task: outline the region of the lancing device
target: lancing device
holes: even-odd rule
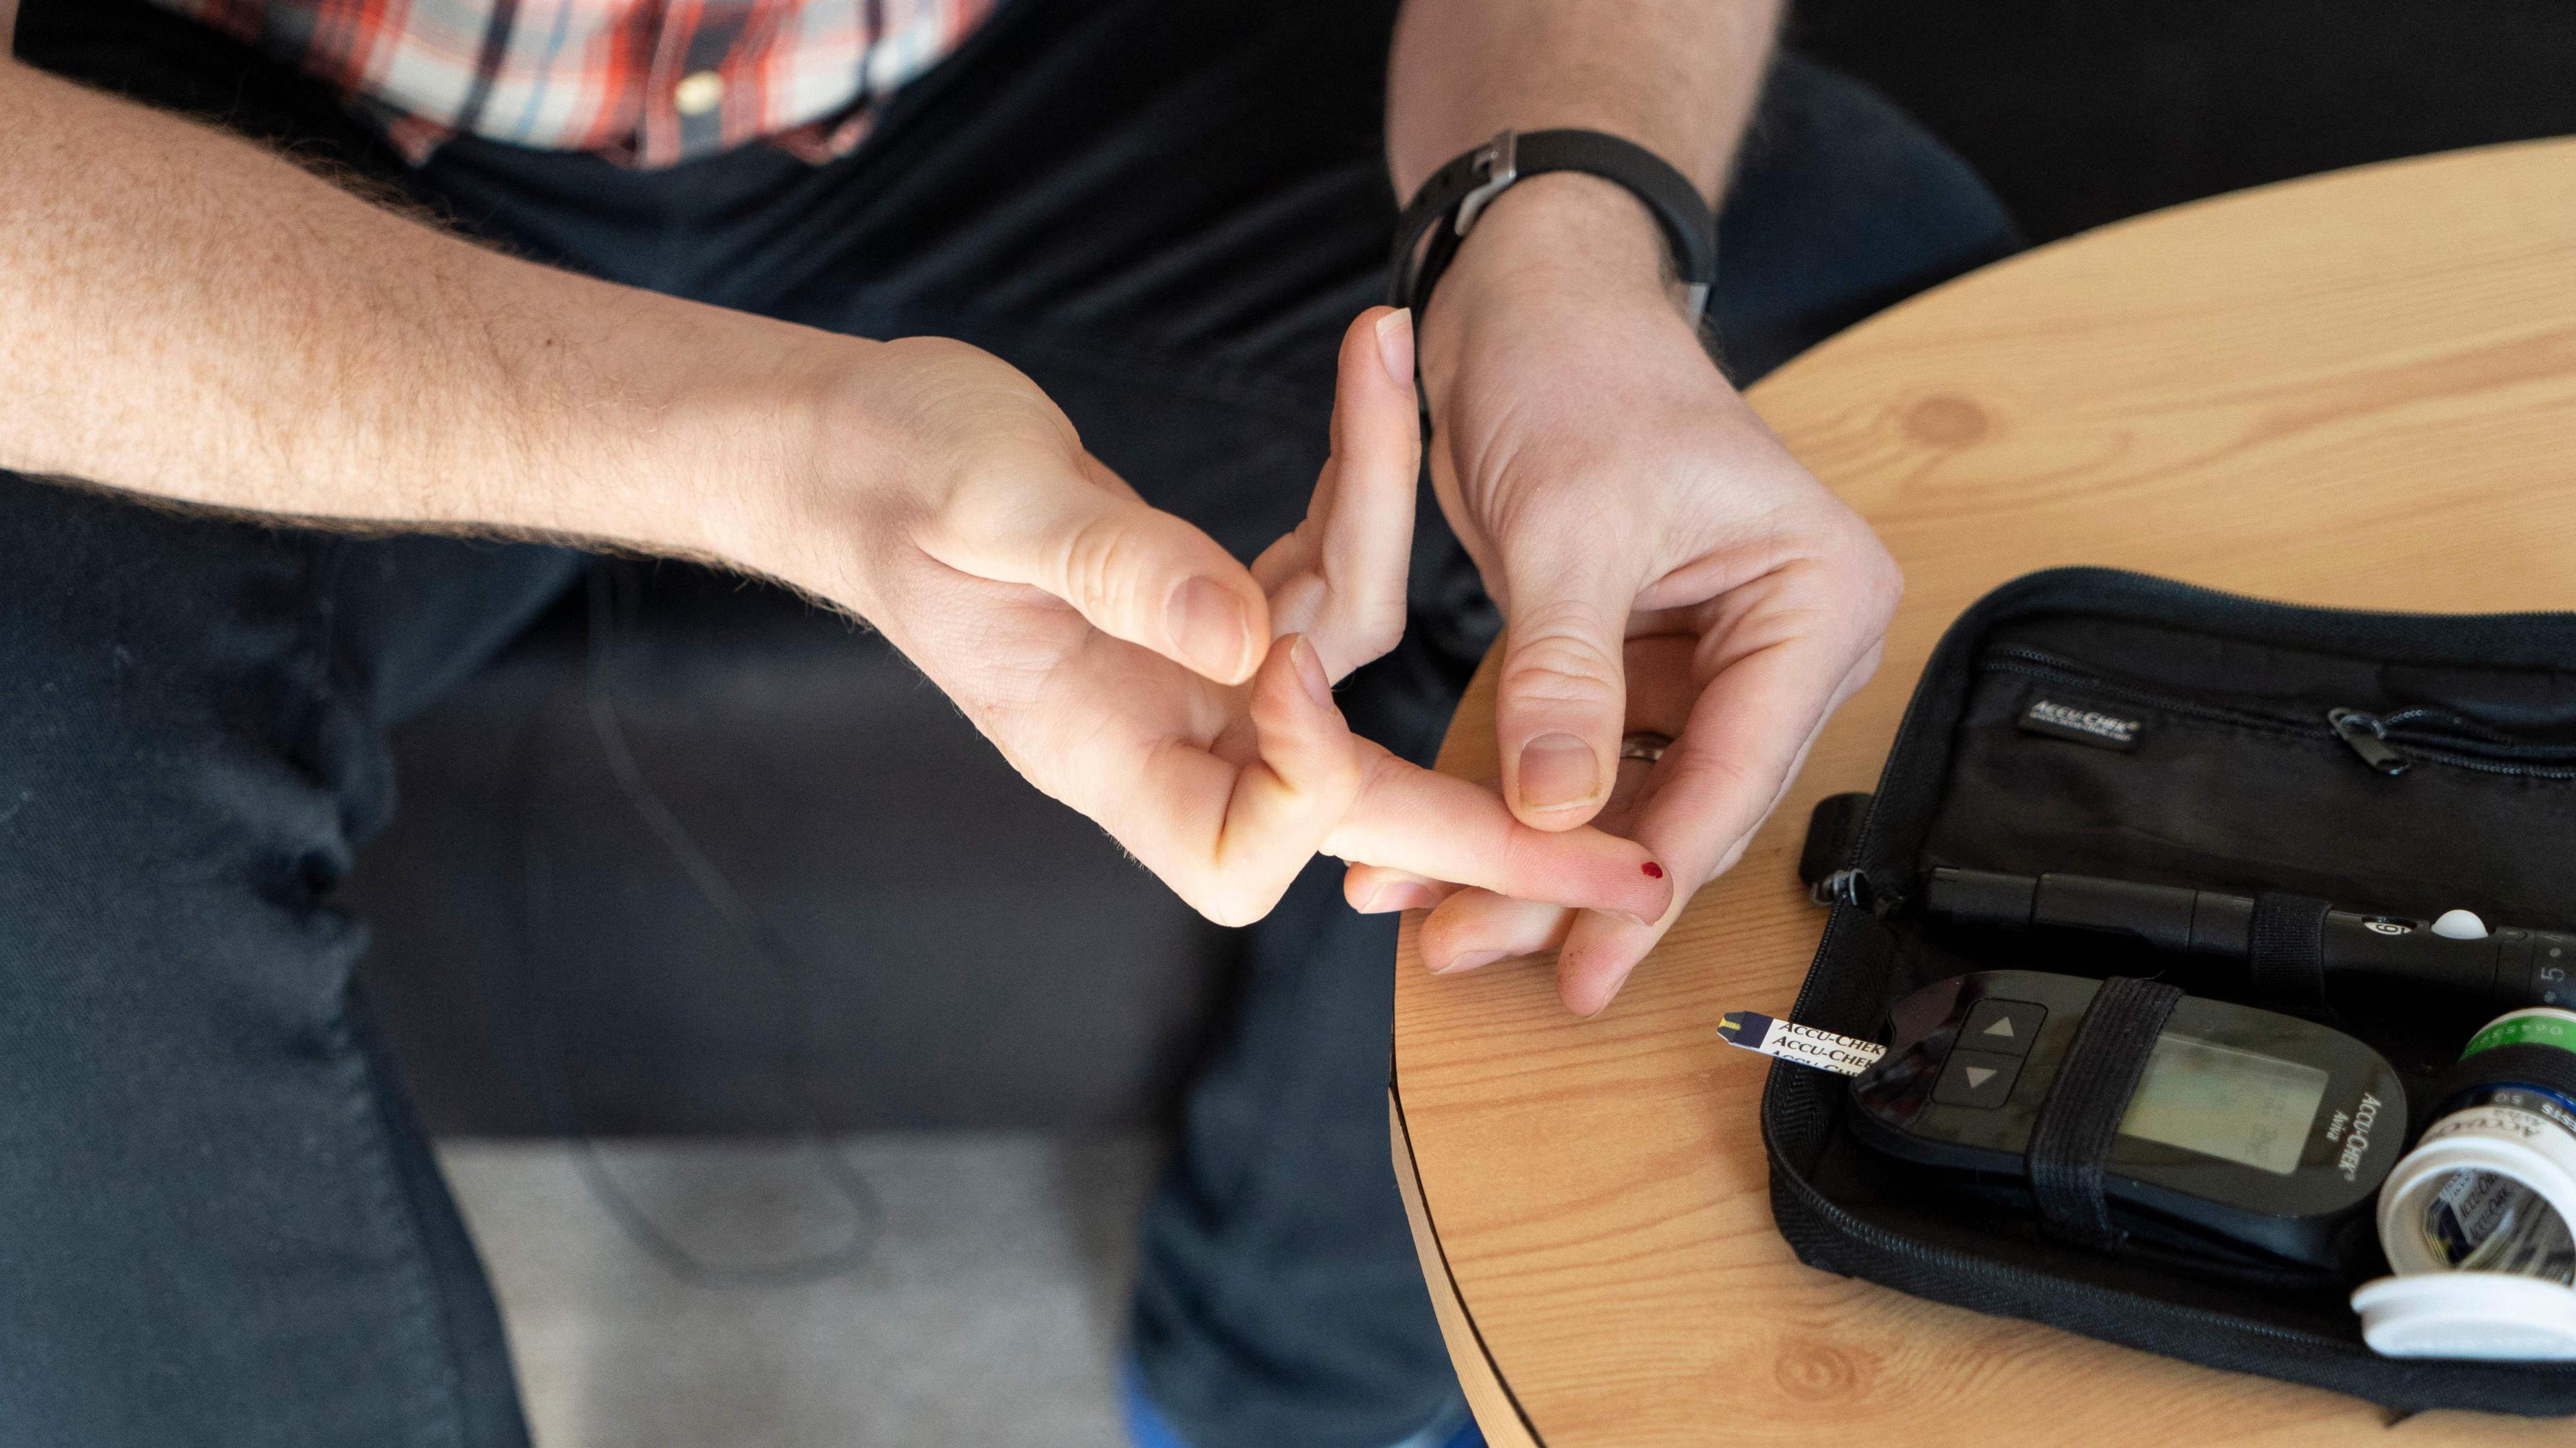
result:
[[[2345,985],[2380,999],[2403,1000],[2408,989],[2439,988],[2499,1011],[2529,1006],[2576,1006],[2576,987],[2568,977],[2576,965],[2576,934],[2507,926],[2490,931],[2478,915],[2453,909],[2430,921],[2333,909],[2322,916],[2320,965],[2328,991]],[[1930,872],[1925,908],[1936,918],[2013,928],[2054,927],[2129,935],[2155,948],[2248,961],[2257,900],[2247,896],[2062,873],[2023,876],[1942,867]]]

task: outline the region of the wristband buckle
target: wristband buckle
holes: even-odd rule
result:
[[[1453,223],[1454,234],[1463,240],[1483,209],[1519,179],[1517,160],[1517,132],[1506,127],[1476,153],[1471,165],[1474,172],[1486,179],[1459,202]]]
[[[1557,171],[1588,172],[1628,191],[1648,210],[1662,232],[1685,313],[1696,323],[1706,310],[1716,266],[1716,220],[1691,180],[1655,154],[1619,137],[1581,129],[1538,130],[1524,134],[1505,128],[1484,144],[1454,158],[1430,176],[1399,215],[1389,270],[1389,303],[1420,308],[1460,244],[1495,198],[1525,177]]]

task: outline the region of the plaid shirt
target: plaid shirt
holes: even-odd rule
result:
[[[765,138],[815,162],[848,152],[865,133],[871,103],[948,55],[989,12],[996,0],[155,0],[158,4],[242,37],[340,91],[416,164],[459,131],[528,147],[599,152],[630,165],[656,168]]]

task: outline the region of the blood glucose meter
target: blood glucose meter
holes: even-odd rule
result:
[[[2400,1078],[2378,1053],[2350,1036],[2292,1016],[2183,995],[2157,1033],[2102,1163],[2102,1195],[2116,1217],[2134,1220],[2158,1236],[2322,1267],[2337,1266],[2367,1231],[2374,1195],[2405,1146],[2408,1107]],[[1989,970],[1946,979],[1913,992],[1891,1011],[1891,1045],[1852,1080],[1855,1135],[1888,1156],[1987,1182],[2026,1177],[2033,1132],[2101,981],[2051,973]]]

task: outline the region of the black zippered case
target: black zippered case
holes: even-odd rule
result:
[[[2096,976],[2156,976],[2203,995],[2269,1007],[2240,966],[2156,952],[2111,936],[1964,929],[1925,918],[1918,882],[1937,865],[2025,874],[2056,871],[2237,892],[2291,891],[2354,909],[2427,919],[2459,906],[2495,925],[2576,928],[2576,614],[2453,616],[2295,608],[2108,569],[2060,569],[2027,576],[1992,592],[1956,621],[1927,663],[1874,796],[1840,796],[1819,807],[1806,868],[1832,913],[1792,1018],[1829,1031],[1884,1042],[1889,1005],[1920,985],[1975,969],[2033,969]],[[1776,1222],[1807,1264],[1988,1313],[2020,1317],[2197,1363],[2331,1388],[2403,1410],[2451,1407],[2535,1414],[2576,1413],[2576,1366],[2384,1358],[2367,1349],[2346,1298],[2361,1277],[2185,1269],[2158,1255],[2108,1255],[2052,1238],[2025,1216],[1940,1190],[1851,1136],[1846,1078],[1782,1063],[1773,1067],[1761,1105]],[[2430,1001],[2422,1013],[2394,1023],[2339,1020],[2405,1073],[2419,1129],[2432,1083],[2489,1011]]]

